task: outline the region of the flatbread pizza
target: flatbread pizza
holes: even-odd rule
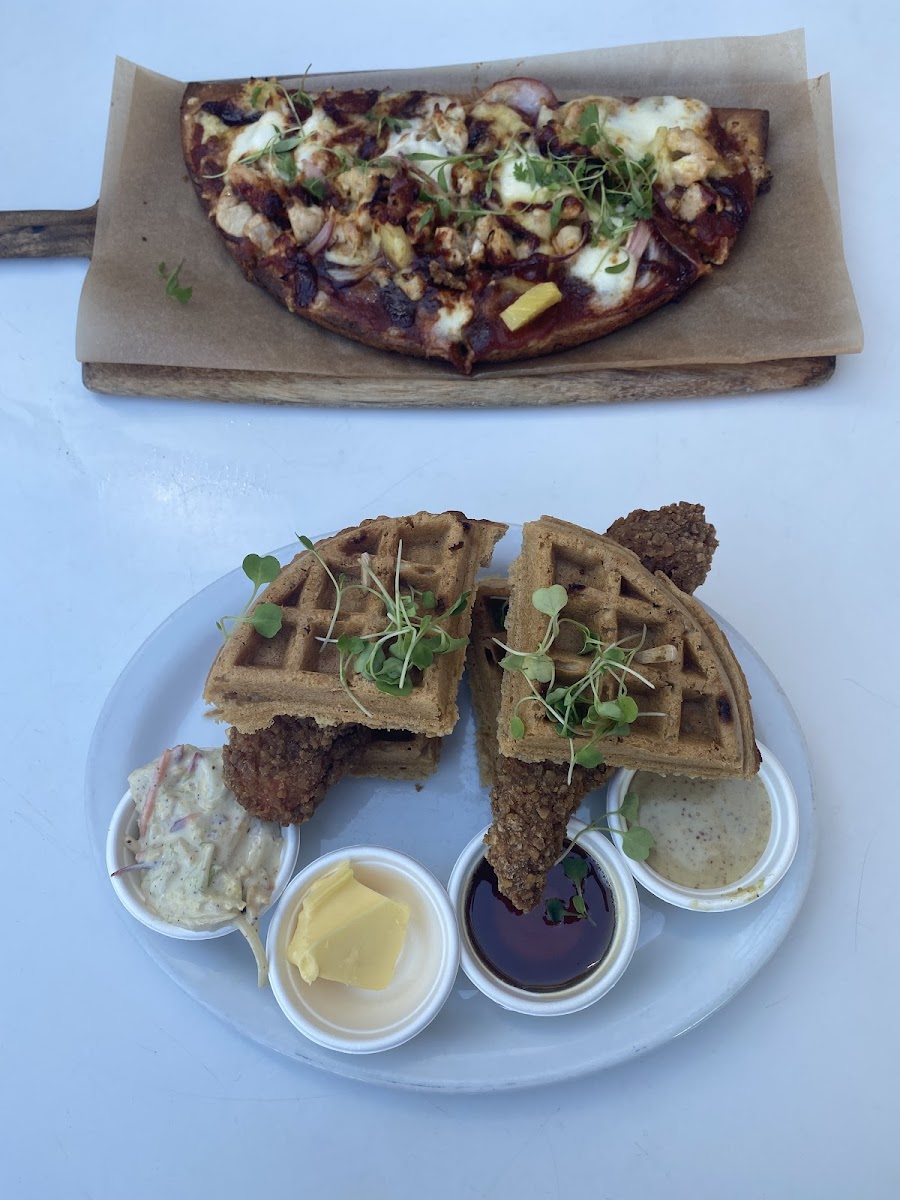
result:
[[[251,79],[242,84],[190,84],[182,102],[182,141],[189,175],[212,224],[248,279],[264,287],[292,312],[337,333],[380,349],[448,361],[466,374],[478,363],[514,361],[563,349],[612,333],[662,306],[725,263],[768,177],[765,159],[769,115],[761,110],[712,109],[700,99],[672,97],[614,98],[596,94],[562,101],[539,79],[505,79],[472,96],[366,89],[308,91],[273,80]]]

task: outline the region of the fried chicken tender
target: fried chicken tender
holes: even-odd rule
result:
[[[646,568],[652,572],[660,571],[685,593],[692,594],[706,579],[718,541],[715,528],[706,520],[704,506],[683,501],[653,510],[638,509],[612,523],[605,535],[635,553]]]
[[[344,776],[372,736],[371,731],[359,725],[319,727],[313,719],[279,716],[266,728],[246,735],[232,728],[223,753],[224,779],[240,804],[254,817],[283,824],[301,824],[311,817],[329,788]]]
[[[522,912],[528,912],[540,903],[549,872],[562,853],[566,838],[566,826],[585,795],[603,785],[607,771],[605,765],[591,769],[575,766],[571,785],[567,783],[568,767],[551,763],[531,764],[498,755],[491,794],[492,824],[485,838],[487,846],[486,857],[494,869],[500,892]]]

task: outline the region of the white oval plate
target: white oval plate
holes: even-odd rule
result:
[[[638,947],[626,974],[613,991],[589,1009],[549,1022],[507,1012],[480,994],[461,973],[449,1001],[434,1022],[412,1042],[374,1057],[345,1056],[313,1045],[289,1024],[269,990],[259,990],[239,938],[186,943],[158,936],[121,913],[133,935],[157,964],[186,992],[220,1018],[267,1048],[332,1073],[379,1084],[432,1091],[483,1092],[532,1086],[578,1077],[631,1059],[687,1031],[725,1004],[759,971],[781,943],[802,906],[815,860],[815,815],[806,746],[794,712],[774,677],[746,641],[717,614],[750,683],[758,736],[781,760],[797,791],[801,836],[794,863],[782,883],[759,902],[737,911],[710,916],[672,908],[640,889],[645,926],[652,910],[659,934]],[[87,762],[86,817],[98,878],[106,890],[104,849],[108,824],[131,771],[178,741],[210,746],[224,741],[225,728],[206,717],[200,691],[221,639],[214,623],[224,614],[241,610],[250,588],[245,576],[237,569],[184,603],[149,637],[122,672],[99,716]],[[302,832],[298,869],[330,850],[353,844],[379,844],[411,854],[446,883],[460,850],[490,819],[488,799],[478,780],[471,709],[465,687],[460,697],[461,719],[453,735],[445,741],[440,767],[418,793],[411,782],[350,779],[339,784]],[[497,547],[490,574],[504,573],[518,552],[522,530],[514,526]],[[586,820],[605,812],[604,794],[598,791],[578,812]],[[277,554],[283,563],[295,554],[294,545]]]

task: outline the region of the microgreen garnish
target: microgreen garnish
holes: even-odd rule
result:
[[[567,916],[578,920],[586,918],[591,924],[596,924],[587,910],[583,889],[583,884],[590,870],[587,859],[571,853],[576,841],[573,838],[562,858],[556,861],[562,862],[564,874],[573,883],[574,893],[568,903],[560,898],[549,898],[545,903],[545,913],[551,924],[560,924]]]
[[[416,224],[414,232],[418,233],[434,219],[435,214],[435,210],[434,206],[430,205],[423,211]]]
[[[656,174],[655,160],[649,153],[638,159],[632,159],[606,135],[597,104],[589,104],[582,114],[573,152],[552,153],[546,158],[521,151],[513,167],[514,177],[536,189],[542,188],[555,193],[550,212],[552,229],[558,228],[565,199],[571,195],[581,204],[591,223],[591,241],[595,246],[601,239],[610,242],[600,265],[623,244],[639,220],[652,216],[653,195],[652,190]],[[604,268],[607,273],[618,274],[627,269],[630,260],[626,254],[624,259]]]
[[[586,860],[570,854],[563,862],[563,869],[566,876],[573,882],[576,893],[572,901],[572,906],[579,916],[591,919],[587,912],[583,892],[583,882],[587,875],[589,868]]]
[[[316,559],[335,588],[336,597],[331,619],[325,635],[319,639],[324,646],[335,644],[339,655],[339,682],[358,709],[371,718],[371,713],[351,690],[348,680],[350,670],[373,683],[379,691],[396,696],[409,696],[414,686],[413,671],[425,672],[437,656],[467,646],[467,638],[453,638],[441,623],[465,610],[470,593],[466,591],[452,603],[440,617],[436,615],[438,601],[433,592],[419,590],[409,585],[401,586],[402,540],[398,545],[392,592],[388,589],[373,570],[368,554],[360,554],[361,583],[347,583],[343,574],[336,577],[308,537],[298,535],[300,542]],[[357,636],[344,633],[333,637],[344,595],[352,591],[361,591],[378,598],[384,603],[386,624],[380,631]]]
[[[316,199],[320,201],[324,200],[326,193],[326,186],[323,179],[312,177],[304,180],[302,185],[306,191]]]
[[[384,128],[395,133],[410,127],[411,123],[409,120],[402,119],[389,114],[377,113],[373,109],[364,115],[364,120],[377,123],[376,128],[375,137],[379,139]]]
[[[583,882],[589,872],[589,866],[586,860],[571,853],[582,834],[594,831],[612,831],[607,819],[593,821],[586,825],[569,841],[560,856],[553,865],[563,864],[564,873],[573,883],[575,892],[568,905],[560,898],[549,898],[545,903],[545,914],[551,923],[561,923],[567,916],[578,919],[585,918],[594,923],[587,910],[583,894]],[[627,792],[619,808],[610,812],[607,816],[620,816],[626,828],[621,837],[621,847],[624,854],[635,861],[645,861],[656,842],[651,832],[637,823],[639,812],[639,798],[634,792]]]
[[[484,187],[484,195],[487,200],[493,193],[493,175],[505,157],[505,151],[501,151],[490,163],[481,155],[469,153],[452,156],[443,156],[426,152],[404,152],[402,158],[413,163],[437,162],[441,164],[433,174],[427,170],[423,172],[429,184],[438,191],[422,188],[418,198],[431,206],[418,222],[417,231],[433,220],[436,209],[445,224],[452,218],[456,224],[482,216],[495,214],[495,210],[480,206],[457,202],[452,191],[452,186],[447,177],[447,171],[457,164],[464,164],[474,171],[488,171]]]
[[[664,714],[639,711],[637,703],[627,693],[627,680],[631,677],[652,688],[654,684],[630,665],[643,647],[646,628],[632,647],[625,644],[636,641],[635,635],[607,644],[580,622],[559,616],[568,601],[568,592],[558,583],[550,587],[538,589],[532,594],[533,608],[549,617],[545,633],[535,651],[522,651],[511,648],[495,637],[495,642],[507,651],[500,664],[504,669],[521,673],[528,682],[530,693],[518,701],[509,722],[509,735],[517,740],[525,735],[525,725],[518,712],[523,704],[537,703],[545,710],[558,734],[569,739],[570,753],[568,783],[572,780],[575,764],[591,769],[601,765],[604,760],[599,744],[604,737],[627,737],[639,716],[659,716]],[[581,656],[590,656],[586,670],[573,684],[556,687],[556,665],[549,652],[559,633],[562,622],[573,626],[582,636]],[[600,692],[607,676],[618,686],[615,699],[605,700]],[[575,739],[586,739],[586,744],[576,751]]]
[[[633,792],[627,792],[624,797],[621,806],[608,815],[621,816],[626,831],[622,834],[622,850],[627,856],[636,861],[645,861],[656,841],[649,830],[638,824],[640,803],[637,794]],[[607,822],[595,822],[586,828],[603,828],[610,830]]]
[[[217,627],[227,639],[238,623],[247,622],[263,637],[272,638],[278,633],[282,624],[282,611],[279,605],[268,603],[258,605],[251,614],[247,615],[261,587],[275,580],[281,571],[281,567],[277,559],[271,555],[263,557],[255,554],[248,554],[243,560],[242,569],[254,586],[250,599],[241,613],[236,616],[227,616],[217,622]],[[231,622],[230,627],[226,626],[226,622]]]
[[[251,108],[255,108],[262,93],[264,87],[263,83],[258,83],[253,88],[250,95],[250,102]]]
[[[312,109],[314,105],[313,97],[306,91],[306,80],[312,65],[310,62],[307,67],[302,77],[300,87],[295,90],[289,97],[294,103],[299,103],[303,106]]]
[[[192,286],[182,286],[179,282],[179,273],[183,265],[183,259],[174,270],[169,272],[164,262],[158,263],[158,273],[165,282],[165,291],[167,296],[174,299],[182,305],[187,303],[191,298],[193,290]]]

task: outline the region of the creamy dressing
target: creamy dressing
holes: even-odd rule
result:
[[[639,770],[634,776],[629,788],[639,799],[639,823],[650,831],[656,842],[647,860],[647,866],[672,883],[698,889],[725,887],[736,882],[749,872],[760,859],[767,845],[771,828],[771,806],[767,792],[760,778],[706,780],[675,776],[663,776]]]
[[[203,929],[232,921],[248,938],[260,963],[261,946],[254,926],[260,914],[270,904],[283,850],[281,827],[250,816],[239,804],[223,780],[222,749],[202,749],[185,744],[164,752],[157,760],[130,773],[129,784],[138,819],[138,836],[125,842],[134,855],[136,869],[141,869],[141,890],[148,907],[163,920],[191,929]]]

